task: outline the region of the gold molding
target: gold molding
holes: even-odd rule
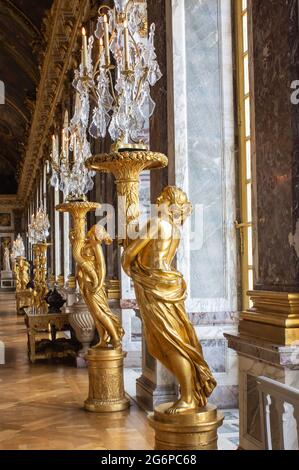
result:
[[[15,195],[0,195],[0,209],[11,210],[12,210],[17,207],[17,196]]]
[[[24,208],[28,200],[38,171],[44,156],[44,145],[46,144],[57,106],[60,101],[65,82],[65,78],[73,58],[73,51],[76,45],[79,27],[85,15],[89,0],[74,0],[71,2],[67,0],[54,0],[52,7],[45,21],[46,27],[46,38],[47,46],[41,71],[41,77],[37,92],[37,98],[30,131],[26,152],[21,171],[18,193],[18,205]]]
[[[239,332],[244,335],[251,336],[278,344],[290,345],[299,340],[299,293],[260,291],[251,291],[247,293],[253,303],[253,307],[242,313],[240,319]]]

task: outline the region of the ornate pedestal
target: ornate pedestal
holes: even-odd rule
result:
[[[171,403],[159,405],[149,417],[150,426],[155,430],[155,450],[217,450],[217,430],[222,424],[224,418],[222,414],[218,412],[216,406],[208,405],[204,408],[200,409],[196,412],[192,411],[185,414],[166,414],[165,410],[171,406]]]
[[[89,396],[85,403],[85,409],[92,412],[116,412],[126,410],[130,405],[130,401],[125,397],[123,375],[123,364],[125,353],[111,349],[90,349],[86,357],[88,363],[89,381]]]
[[[229,343],[229,347],[237,352],[239,360],[239,391],[240,425],[240,448],[246,450],[264,450],[259,402],[259,394],[257,384],[258,377],[264,376],[292,387],[299,389],[299,344],[291,346],[284,346],[240,335],[225,335]],[[278,421],[271,424],[274,429],[280,425]]]
[[[14,282],[13,275],[12,271],[1,271],[0,281],[0,285],[1,289],[12,289],[14,286]]]

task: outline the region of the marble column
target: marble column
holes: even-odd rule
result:
[[[294,0],[283,2],[273,0],[267,3],[260,0],[250,2],[252,57],[251,77],[253,102],[252,123],[254,139],[254,164],[253,172],[255,176],[254,199],[254,247],[255,291],[250,293],[254,307],[242,315],[240,326],[241,333],[277,343],[289,345],[299,340],[299,160],[299,106],[294,99],[293,82],[299,79],[299,70],[298,1]]]
[[[250,292],[252,308],[242,313],[238,335],[226,335],[230,348],[239,355],[240,448],[247,450],[263,449],[257,382],[258,377],[264,376],[299,389],[299,252],[298,248],[299,208],[298,202],[299,180],[299,106],[292,103],[292,82],[299,78],[299,67],[298,4],[297,0],[286,1],[270,0],[266,2],[261,0],[250,0],[249,5],[249,34],[251,65],[251,121],[253,140],[253,166],[252,170],[254,177],[253,206],[254,256],[254,291]]]

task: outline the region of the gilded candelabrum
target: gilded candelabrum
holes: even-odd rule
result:
[[[73,256],[77,265],[77,278],[82,296],[93,318],[98,335],[100,341],[87,353],[87,358],[89,373],[89,397],[85,403],[85,408],[90,411],[99,412],[121,411],[129,407],[129,402],[125,396],[123,378],[123,360],[125,355],[122,351],[121,342],[124,332],[121,326],[119,318],[110,310],[104,285],[106,270],[105,262],[102,248],[102,244],[111,244],[111,239],[103,227],[95,225],[86,234],[86,216],[88,212],[96,210],[100,205],[96,203],[84,202],[70,202],[58,206],[55,208],[61,212],[69,212],[73,220],[73,228],[70,232],[70,239],[73,251]]]
[[[30,271],[30,266],[27,260],[23,257],[20,256],[15,259],[13,268],[16,281],[16,292],[17,314],[20,315],[24,315],[24,307],[31,307],[33,304],[33,293],[32,289],[27,289],[27,286],[30,280],[29,269]]]
[[[28,262],[25,258],[21,257],[17,258],[18,268],[18,275],[19,287],[21,291],[27,290],[27,286],[30,280],[29,269],[30,271],[30,266]]]
[[[47,282],[47,249],[49,245],[45,242],[43,243],[38,243],[33,245],[34,263],[34,306],[36,310],[42,311],[47,310],[47,305],[45,299],[45,297],[48,291]]]

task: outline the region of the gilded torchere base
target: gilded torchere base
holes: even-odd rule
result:
[[[125,397],[123,371],[123,364],[126,354],[120,350],[106,349],[90,349],[86,357],[88,365],[89,381],[89,396],[85,403],[85,409],[91,412],[99,413],[116,412],[123,411],[130,407],[130,401]]]
[[[150,426],[155,430],[155,450],[217,450],[217,443],[218,439],[217,430],[223,424],[224,417],[215,406],[209,405],[196,411],[192,411],[182,414],[166,414],[165,411],[172,405],[172,403],[159,405],[149,417]]]

